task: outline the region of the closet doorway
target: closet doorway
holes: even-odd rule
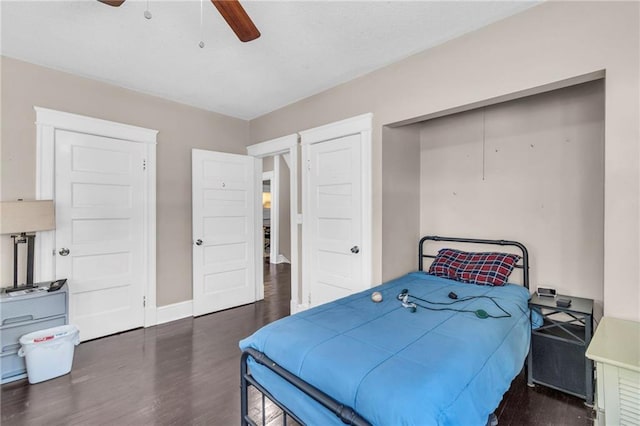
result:
[[[299,292],[299,258],[298,181],[299,147],[297,134],[287,136],[260,143],[247,147],[248,155],[262,160],[262,222],[264,269],[263,282],[266,284],[277,275],[278,286],[290,286],[290,313],[297,312],[299,304],[298,298]],[[258,288],[257,300],[265,299],[265,285]],[[290,277],[290,283],[284,281],[283,276]]]
[[[263,257],[265,263],[277,263],[277,253],[278,233],[271,230],[278,230],[278,215],[273,213],[277,208],[277,186],[274,181],[274,175],[272,171],[267,172],[263,172],[262,181],[262,203]],[[274,194],[275,189],[276,193]]]
[[[286,263],[291,263],[290,244],[290,220],[291,212],[286,207],[290,200],[289,168],[280,154],[263,158],[262,189],[262,216],[264,251],[265,262],[273,264]]]

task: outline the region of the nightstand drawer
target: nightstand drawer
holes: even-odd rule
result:
[[[2,367],[0,377],[1,382],[5,383],[26,377],[26,368],[24,358],[17,356],[17,350],[0,354],[0,364]]]
[[[7,326],[14,324],[31,321],[58,315],[65,315],[66,311],[66,292],[57,292],[53,294],[47,294],[47,299],[46,303],[37,303],[36,298],[7,299],[3,300],[2,307],[0,314],[0,326]]]
[[[14,326],[7,326],[3,327],[0,336],[0,351],[2,353],[19,349],[19,338],[24,335],[31,332],[45,329],[62,325],[65,325],[66,321],[65,315],[54,318],[51,318],[38,321],[29,322],[28,324],[17,324]]]

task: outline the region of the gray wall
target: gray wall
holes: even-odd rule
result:
[[[2,56],[2,116],[1,151],[2,165],[0,174],[2,201],[20,198],[31,199],[35,198],[36,133],[34,105],[158,130],[157,159],[157,303],[161,306],[192,299],[191,184],[191,149],[196,148],[245,154],[248,140],[248,122],[206,111],[95,81],[8,58]],[[0,240],[2,247],[0,279],[4,286],[12,282],[11,240],[4,235]]]

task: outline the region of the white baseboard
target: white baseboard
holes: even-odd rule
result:
[[[277,257],[276,262],[277,264],[284,263],[291,263],[284,255],[280,254]]]
[[[174,304],[162,306],[157,308],[157,324],[161,324],[173,321],[184,318],[193,316],[193,301],[188,299],[187,301],[179,302]]]
[[[290,314],[292,315],[299,312],[309,309],[309,305],[307,304],[298,304],[298,302],[294,300],[290,300]]]
[[[310,304],[298,304],[296,307],[296,312],[301,312],[310,308],[309,305]]]

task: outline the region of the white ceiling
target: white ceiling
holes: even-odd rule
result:
[[[367,1],[345,2],[321,1],[242,1],[243,5],[262,34],[258,40],[242,44],[208,0],[202,0],[204,26],[201,38],[200,16],[201,2],[197,0],[173,2],[150,0],[151,20],[144,19],[147,1],[128,0],[119,8],[109,7],[94,0],[72,1],[1,1],[1,53],[10,57],[106,82],[205,109],[244,119],[251,119],[289,104],[521,11],[537,4],[540,0],[523,2],[505,1]],[[205,48],[197,47],[202,37]]]

